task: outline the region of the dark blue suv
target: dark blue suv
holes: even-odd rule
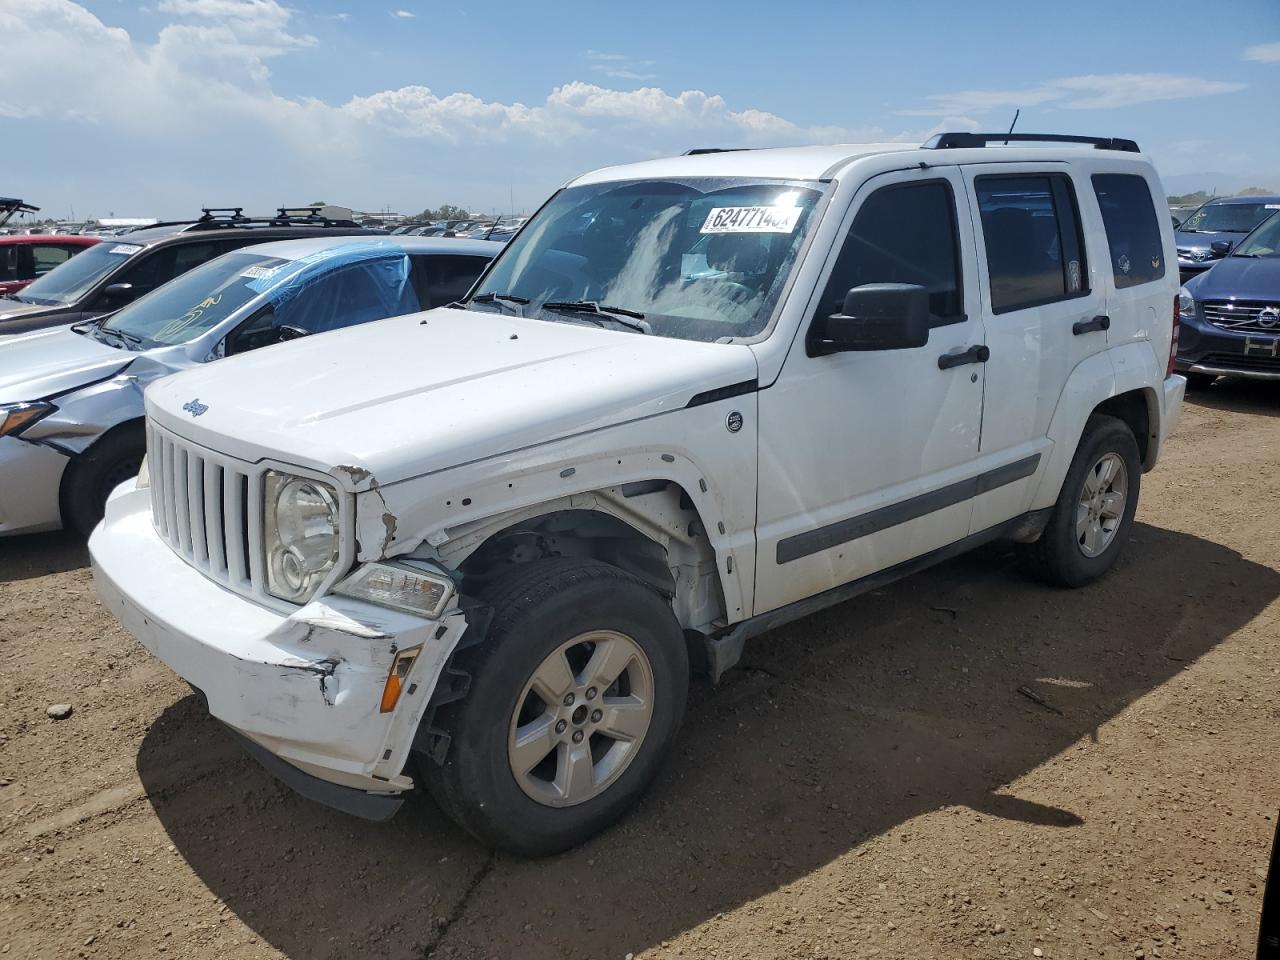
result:
[[[1219,198],[1207,201],[1183,221],[1175,232],[1180,277],[1183,283],[1193,276],[1206,270],[1229,252],[1242,238],[1280,208],[1280,196],[1243,196]]]
[[[1242,240],[1230,254],[1217,261],[1213,269],[1202,272],[1188,280],[1180,291],[1178,306],[1181,323],[1176,368],[1188,378],[1189,386],[1205,386],[1221,374],[1280,381],[1280,211],[1272,211],[1272,215]]]

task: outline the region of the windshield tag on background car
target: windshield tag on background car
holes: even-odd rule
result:
[[[742,233],[790,233],[795,230],[803,207],[764,206],[712,208],[699,232],[703,234]]]
[[[112,254],[127,255],[131,255],[142,250],[142,246],[134,244],[126,244],[116,244],[110,247],[107,252]]]
[[[269,266],[254,265],[246,268],[241,274],[242,278],[255,279],[265,279],[279,272],[282,267],[278,265],[276,266]]]

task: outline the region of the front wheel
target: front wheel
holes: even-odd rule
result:
[[[1046,528],[1038,541],[1018,545],[1019,556],[1032,573],[1046,581],[1063,587],[1079,587],[1100,577],[1115,564],[1129,535],[1140,491],[1141,465],[1136,439],[1127,424],[1114,417],[1097,414],[1089,418]]]
[[[477,837],[498,847],[526,856],[543,856],[578,844],[612,824],[639,796],[655,776],[679,726],[687,696],[689,666],[682,632],[668,604],[654,589],[620,569],[595,561],[558,559],[530,564],[488,594],[495,615],[487,638],[457,655],[454,666],[472,675],[466,699],[440,708],[432,724],[451,738],[443,766],[424,756],[420,765],[433,796],[452,817]]]
[[[141,427],[131,425],[117,428],[100,439],[68,467],[68,474],[63,487],[62,508],[64,524],[86,538],[104,515],[107,498],[115,487],[138,474],[145,451],[145,436]]]

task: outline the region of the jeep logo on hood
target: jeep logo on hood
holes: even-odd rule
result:
[[[194,398],[186,403],[182,407],[183,411],[190,413],[193,418],[198,417],[205,413],[209,408],[208,406],[199,402],[198,398]]]

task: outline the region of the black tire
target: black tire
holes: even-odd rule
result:
[[[1193,390],[1201,390],[1209,388],[1218,378],[1216,374],[1210,374],[1186,371],[1181,374],[1187,379],[1187,388]]]
[[[103,516],[107,497],[116,486],[138,473],[145,451],[145,433],[141,426],[125,426],[108,433],[68,466],[68,472],[62,488],[62,512],[64,525],[86,538]]]
[[[1080,587],[1102,576],[1116,563],[1129,536],[1140,492],[1141,466],[1137,444],[1132,432],[1126,423],[1112,416],[1095,414],[1088,420],[1049,521],[1040,538],[1033,543],[1017,545],[1018,556],[1027,570],[1042,581],[1064,587]],[[1114,453],[1123,460],[1127,476],[1126,497],[1118,526],[1106,547],[1097,556],[1088,556],[1082,548],[1076,533],[1077,508],[1087,473],[1108,453]]]
[[[493,587],[484,598],[494,609],[489,632],[482,642],[459,652],[452,665],[471,674],[471,684],[464,700],[439,707],[431,725],[451,736],[443,765],[421,755],[418,764],[427,786],[439,805],[464,828],[487,844],[524,856],[545,856],[577,845],[613,824],[633,804],[657,774],[682,719],[688,692],[690,670],[684,637],[667,601],[648,585],[618,568],[592,560],[556,559],[529,564]],[[563,643],[595,629],[621,632],[643,650],[653,676],[653,707],[649,724],[631,760],[602,792],[573,806],[550,806],[533,799],[519,784],[509,762],[508,739],[515,710],[535,670]]]

